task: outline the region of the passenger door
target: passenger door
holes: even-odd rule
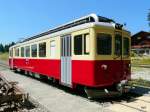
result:
[[[128,36],[123,36],[123,59],[125,60],[129,60],[130,56],[130,40]]]
[[[121,32],[117,32],[115,33],[114,42],[114,59],[118,60],[122,60],[122,36]]]
[[[123,66],[123,72],[124,78],[127,78],[127,76],[129,76],[128,79],[129,77],[130,79],[131,69],[130,55],[130,41],[129,37],[131,36],[127,35],[123,35],[123,56],[122,60]]]
[[[118,64],[117,69],[117,77],[119,80],[122,76],[123,72],[123,67],[122,52],[122,33],[117,31],[116,33],[115,31],[114,44],[114,61],[116,61],[117,66]]]
[[[72,67],[71,54],[71,50],[72,52],[71,47],[71,35],[68,35],[61,37],[61,83],[64,85],[71,87],[72,85]]]

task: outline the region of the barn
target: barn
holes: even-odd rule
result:
[[[150,32],[141,31],[135,34],[131,37],[131,41],[132,51],[140,55],[146,55],[150,56]]]

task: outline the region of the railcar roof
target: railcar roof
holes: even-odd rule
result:
[[[57,27],[53,29],[51,29],[47,31],[31,37],[24,40],[18,43],[20,43],[25,42],[31,40],[44,36],[50,34],[63,30],[69,28],[79,25],[87,23],[96,22],[102,22],[111,23],[115,23],[115,21],[111,19],[105,17],[99,16],[95,14],[90,14],[90,15],[80,18],[70,22]]]

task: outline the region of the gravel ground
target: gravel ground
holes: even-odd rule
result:
[[[132,67],[132,73],[131,77],[132,79],[136,79],[140,78],[150,81],[150,68],[138,67]]]
[[[16,81],[19,82],[18,86],[19,86],[29,93],[34,100],[35,98],[37,103],[38,101],[40,105],[41,104],[45,106],[43,107],[51,112],[89,112],[111,112],[111,111],[104,108],[104,106],[99,103],[95,102],[90,102],[88,99],[78,95],[74,94],[70,92],[66,92],[65,89],[61,88],[60,86],[59,90],[57,87],[53,87],[53,86],[47,83],[44,83],[38,80],[36,80],[30,77],[26,77],[26,76],[14,73],[9,70],[8,70],[1,68],[0,71],[2,73],[6,75],[4,75],[8,80],[12,81]],[[33,112],[46,112],[44,109],[44,111],[36,109],[34,110],[34,109],[29,111]],[[68,89],[67,87],[66,89]]]
[[[26,102],[21,102],[23,103],[19,106],[19,110],[17,111],[22,112],[50,112],[47,108],[40,104],[39,102],[32,98],[33,97],[29,95],[28,100],[24,101]],[[0,107],[0,112],[9,112],[7,111],[12,112],[16,112],[14,107],[14,110],[12,107],[10,110],[9,106],[5,105],[5,106]],[[3,67],[0,66],[0,73],[4,72],[5,71],[9,71],[7,68]],[[5,74],[4,77],[6,77],[8,80],[8,76],[7,78]],[[16,80],[9,80],[12,81],[18,81]],[[12,78],[15,79],[15,78],[16,77]],[[17,85],[20,86],[20,84]]]
[[[38,102],[32,98],[30,97],[29,96],[29,101],[27,101],[27,102],[23,104],[23,110],[20,111],[22,112],[50,112],[50,111]]]
[[[29,98],[29,99],[21,104],[18,108],[17,106],[17,110],[16,108],[11,108],[13,107],[9,108],[9,105],[7,105],[0,107],[0,112],[51,112],[49,110],[44,107],[44,106],[40,104],[36,101],[30,97]]]

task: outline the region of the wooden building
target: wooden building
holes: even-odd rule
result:
[[[138,54],[143,55],[150,55],[150,32],[141,31],[135,34],[131,37],[131,41],[132,51]]]

